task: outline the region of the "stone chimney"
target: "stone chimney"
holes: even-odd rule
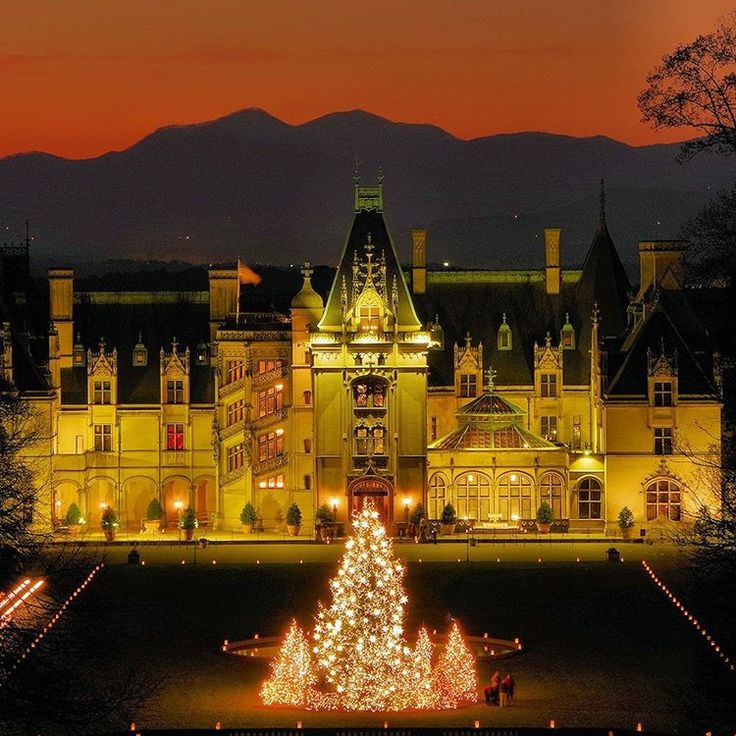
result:
[[[412,229],[412,291],[416,294],[422,294],[426,293],[426,259],[427,229]]]
[[[645,296],[650,289],[655,288],[662,290],[678,290],[682,288],[683,280],[683,261],[685,246],[684,241],[643,241],[638,243],[640,274],[640,285],[637,300]]]
[[[61,368],[67,368],[72,366],[73,341],[73,287],[74,271],[70,269],[55,268],[48,270],[50,306],[49,318],[58,334],[58,350],[59,364]]]
[[[559,294],[561,282],[560,259],[560,246],[561,228],[546,228],[544,232],[545,242],[545,274],[546,290],[547,294]]]

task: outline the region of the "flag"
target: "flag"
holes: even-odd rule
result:
[[[261,282],[261,277],[238,258],[238,274],[239,284],[251,284],[256,285]]]

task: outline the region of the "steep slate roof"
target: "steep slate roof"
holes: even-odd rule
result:
[[[444,333],[444,348],[429,351],[430,386],[453,386],[454,344],[462,344],[468,331],[474,344],[483,343],[483,370],[493,367],[497,373],[497,385],[532,385],[534,342],[544,346],[545,334],[549,332],[555,345],[559,342],[560,331],[568,313],[576,334],[576,349],[564,350],[563,363],[564,382],[575,385],[585,384],[589,379],[589,356],[582,326],[585,322],[575,303],[576,273],[567,272],[559,295],[547,295],[543,272],[428,272],[426,294],[414,296],[418,312],[424,323],[434,321],[436,315]],[[504,314],[511,331],[511,350],[499,350],[497,336]]]
[[[190,348],[190,401],[194,404],[214,403],[214,376],[211,366],[195,366],[194,357],[197,344],[209,340],[209,306],[204,294],[197,292],[154,292],[146,295],[112,294],[78,294],[74,304],[75,342],[78,333],[85,348],[97,352],[100,338],[104,337],[108,352],[116,347],[118,354],[118,404],[160,404],[160,348],[170,353],[172,340],[176,337],[180,353]],[[61,371],[62,404],[82,404],[87,402],[87,367],[66,368]],[[138,340],[139,333],[146,348],[148,361],[146,366],[133,366],[133,349]]]
[[[402,330],[416,330],[421,327],[391,238],[387,229],[380,206],[372,208],[356,208],[352,225],[345,244],[319,327],[323,329],[338,331],[342,329],[341,291],[344,278],[348,295],[352,294],[353,280],[352,265],[356,257],[360,262],[366,259],[365,245],[369,242],[374,246],[373,252],[375,261],[384,253],[386,261],[386,283],[389,294],[395,277],[398,289],[398,320]]]
[[[576,288],[575,298],[579,310],[586,315],[590,315],[596,302],[600,315],[599,329],[602,337],[621,335],[627,325],[627,309],[631,287],[625,271],[607,228],[604,205],[602,200],[598,226],[584,263],[582,272]]]
[[[624,397],[646,398],[648,391],[648,354],[656,359],[663,353],[672,360],[676,354],[678,381],[678,394],[680,398],[710,396],[716,396],[718,392],[712,379],[712,360],[710,352],[702,351],[697,357],[662,304],[660,302],[626,339],[620,351],[609,356],[609,383],[605,393],[609,398]],[[681,293],[680,298],[671,295],[670,302],[679,302],[685,298]],[[699,347],[703,345],[702,338],[695,345]]]

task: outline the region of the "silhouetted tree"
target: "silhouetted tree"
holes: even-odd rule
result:
[[[643,114],[643,121],[650,123],[656,128],[692,128],[704,136],[683,144],[680,159],[689,159],[701,150],[710,149],[726,154],[736,153],[736,13],[720,21],[714,32],[699,36],[690,43],[680,45],[672,52],[664,56],[661,63],[647,76],[647,88],[639,94],[638,105]]]

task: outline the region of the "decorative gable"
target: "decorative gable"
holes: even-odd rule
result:
[[[115,347],[111,353],[106,352],[106,346],[104,338],[101,338],[97,352],[94,354],[90,348],[87,352],[87,371],[89,376],[101,377],[108,376],[117,376],[117,350]]]

